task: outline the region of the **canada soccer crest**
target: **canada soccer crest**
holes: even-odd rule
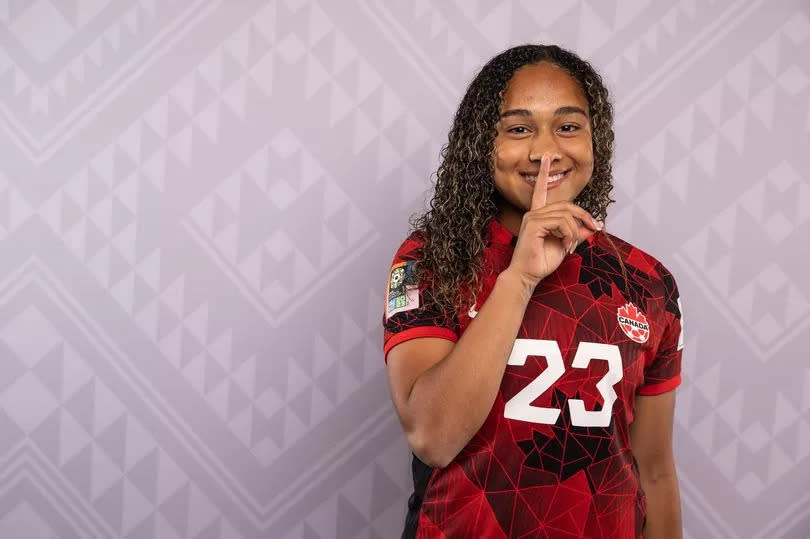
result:
[[[627,336],[635,342],[640,343],[644,343],[648,340],[650,331],[646,316],[632,303],[629,303],[617,309],[617,319],[620,327]]]

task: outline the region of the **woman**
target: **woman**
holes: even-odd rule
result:
[[[409,501],[403,537],[681,537],[679,492],[672,452],[674,389],[679,384],[682,342],[679,298],[675,280],[660,261],[603,230],[612,182],[613,112],[602,80],[588,63],[560,47],[525,45],[506,50],[488,62],[470,84],[457,111],[438,173],[430,210],[413,221],[414,231],[395,254],[386,289],[384,348],[392,399],[413,454],[414,492]]]

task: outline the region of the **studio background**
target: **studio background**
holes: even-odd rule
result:
[[[407,233],[407,216],[422,209],[454,111],[470,78],[490,56],[516,43],[554,41],[592,60],[611,88],[616,109],[615,204],[609,208],[608,229],[658,257],[675,275],[682,295],[685,328],[684,381],[678,390],[675,440],[686,538],[810,537],[810,302],[808,236],[810,232],[810,7],[805,1],[472,1],[33,0],[0,3],[0,521],[0,537],[333,538],[399,536],[410,489],[409,453],[389,398],[381,347],[382,295],[392,254]]]

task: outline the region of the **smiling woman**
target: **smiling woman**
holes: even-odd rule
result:
[[[587,98],[576,80],[564,70],[547,62],[525,66],[514,73],[505,92],[494,145],[494,182],[500,196],[499,220],[512,233],[517,234],[523,215],[530,206],[533,187],[540,171],[540,157],[547,152],[552,163],[547,184],[547,203],[574,200],[589,181],[593,172],[593,154],[591,128]]]
[[[612,185],[613,117],[607,89],[589,63],[557,46],[524,45],[505,51],[486,64],[471,83],[460,104],[443,154],[429,211],[413,220],[414,229],[395,254],[386,288],[383,347],[392,399],[413,455],[414,492],[410,498],[403,537],[582,537],[621,538],[680,537],[680,504],[672,450],[674,390],[679,384],[683,342],[679,293],[672,274],[652,256],[604,230]]]

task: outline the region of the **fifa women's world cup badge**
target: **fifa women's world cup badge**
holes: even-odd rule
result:
[[[625,305],[617,309],[617,318],[619,325],[625,334],[636,343],[643,344],[649,339],[649,325],[646,317],[632,302]]]
[[[386,318],[389,318],[395,314],[417,308],[419,307],[419,299],[418,286],[413,282],[414,278],[415,261],[408,261],[397,264],[392,267],[388,282],[386,302]]]

